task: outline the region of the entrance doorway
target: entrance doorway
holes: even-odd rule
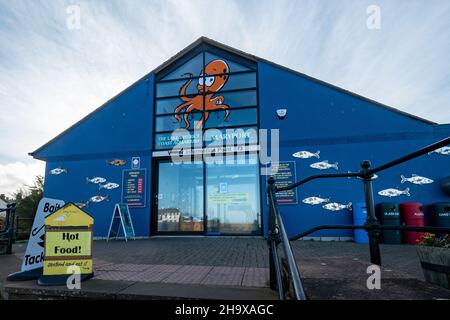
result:
[[[153,230],[158,234],[191,234],[214,235],[261,235],[261,229],[259,167],[256,153],[237,156],[233,163],[209,163],[203,160],[197,160],[190,163],[174,163],[169,159],[160,160],[155,163],[154,203],[153,208],[155,213]]]

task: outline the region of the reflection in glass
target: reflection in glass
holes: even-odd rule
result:
[[[157,194],[158,208],[158,220],[157,227],[159,232],[203,232],[203,166],[201,163],[183,164],[175,164],[168,162],[159,162],[158,196]]]
[[[232,108],[247,106],[256,106],[257,102],[257,97],[256,90],[244,90],[246,91],[241,91],[225,93],[218,93],[224,97],[224,102]]]
[[[186,125],[185,120],[186,116],[190,124],[190,129],[193,129],[202,116],[202,112],[192,112],[188,114],[179,113],[179,116],[181,120],[179,123],[174,115],[160,116],[156,117],[155,131],[159,132],[164,131],[169,131],[182,128],[185,128]]]
[[[161,82],[156,83],[156,96],[157,98],[161,97],[176,96],[180,95],[180,89],[185,85],[188,80],[184,79],[179,81]],[[198,94],[197,86],[199,82],[199,78],[193,78],[189,85],[187,86],[186,91],[186,95]]]
[[[162,79],[161,80],[179,79],[184,78],[188,78],[190,73],[194,76],[199,76],[203,68],[203,54],[201,53],[196,56],[184,64],[182,66],[171,72]]]
[[[231,110],[231,111],[228,117],[225,122],[224,119],[225,111],[220,111],[210,112],[208,120],[206,123],[206,128],[222,127],[244,125],[248,125],[257,124],[257,112],[256,108],[244,108],[246,109]]]
[[[222,87],[222,91],[227,90],[243,89],[250,88],[255,88],[256,86],[256,73],[252,72],[248,73],[234,74],[230,74],[227,83]]]
[[[259,178],[259,171],[256,153],[249,155],[244,155],[244,164],[238,164],[238,159],[236,159],[235,164],[206,164],[206,186],[207,232],[210,233],[246,234],[258,234],[260,231],[260,219]]]
[[[215,60],[222,60],[226,61],[229,67],[229,72],[233,72],[246,71],[251,70],[251,69],[247,67],[232,61],[233,60],[223,58],[213,54],[206,52],[205,55],[205,63],[207,64],[212,61]]]

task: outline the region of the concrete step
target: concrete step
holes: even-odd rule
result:
[[[36,281],[16,282],[5,282],[4,288],[5,294],[5,299],[12,300],[67,300],[90,299],[144,300],[163,299],[187,299],[240,300],[271,300],[277,298],[276,293],[268,288],[246,287],[194,285],[182,284],[159,283],[103,280],[93,279],[82,283],[81,290],[69,290],[64,286],[46,287],[38,286]]]

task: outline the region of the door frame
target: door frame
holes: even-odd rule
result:
[[[150,234],[152,235],[182,236],[186,235],[209,236],[260,236],[264,234],[264,224],[262,200],[262,193],[261,195],[262,185],[261,176],[259,173],[258,181],[259,189],[258,187],[259,199],[259,223],[260,227],[258,232],[252,233],[211,233],[207,231],[208,215],[206,205],[206,195],[207,191],[206,176],[206,166],[202,158],[203,166],[203,231],[158,231],[158,203],[157,198],[158,194],[159,172],[159,163],[165,161],[171,161],[171,156],[164,156],[162,157],[152,157],[151,165],[152,167],[151,191],[150,220]],[[260,163],[258,163],[258,173],[260,169]]]
[[[150,229],[151,235],[181,235],[179,236],[188,235],[194,235],[201,236],[206,235],[206,227],[205,210],[203,207],[203,231],[158,231],[158,195],[159,171],[159,163],[166,162],[171,160],[170,156],[168,157],[164,157],[152,158],[152,194],[150,218]],[[203,193],[203,206],[205,205],[204,192]],[[203,180],[205,174],[203,169]]]

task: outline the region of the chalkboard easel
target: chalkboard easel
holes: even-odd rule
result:
[[[107,241],[112,238],[117,239],[120,233],[121,227],[122,225],[122,230],[124,234],[125,242],[129,239],[135,240],[135,233],[130,213],[128,205],[120,203],[116,203],[114,208],[110,226],[107,238]]]

